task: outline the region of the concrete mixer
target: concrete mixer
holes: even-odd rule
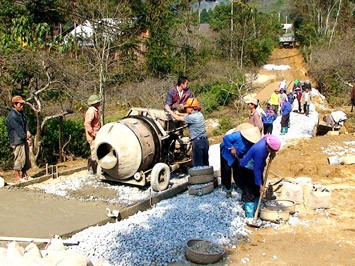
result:
[[[127,183],[140,186],[145,186],[149,181],[153,190],[158,191],[165,190],[169,184],[171,172],[175,171],[182,165],[191,162],[191,140],[183,135],[185,129],[187,125],[173,120],[164,110],[137,108],[132,108],[124,118],[118,122],[110,123],[103,126],[97,134],[95,142],[95,151],[97,161],[103,172],[102,179],[123,183]]]

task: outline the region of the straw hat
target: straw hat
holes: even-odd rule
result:
[[[239,125],[235,128],[235,131],[240,131],[245,129],[252,128],[255,126],[249,123],[243,123]]]
[[[252,128],[248,128],[241,130],[240,131],[241,135],[250,142],[253,143],[254,143],[258,142],[261,138],[261,134],[259,128],[253,126]]]
[[[256,106],[258,105],[257,99],[253,98],[251,98],[245,101],[247,104],[251,103]]]

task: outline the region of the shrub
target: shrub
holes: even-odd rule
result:
[[[0,118],[0,168],[5,170],[6,169],[10,169],[12,166],[13,162],[12,149],[9,142],[8,137],[6,123],[6,119],[4,118]]]
[[[62,137],[62,146],[70,139],[70,141],[65,148],[65,152],[75,157],[87,157],[89,154],[89,147],[87,142],[85,138],[85,132],[82,120],[78,119],[79,120],[63,120]],[[43,140],[42,151],[38,163],[56,163],[59,159],[59,131],[60,119],[53,119],[48,121],[44,127],[42,133],[42,142]]]
[[[227,115],[223,115],[219,120],[219,124],[218,128],[214,129],[212,132],[212,136],[216,136],[223,135],[229,130],[235,127],[236,126],[234,121],[232,120],[231,116]]]

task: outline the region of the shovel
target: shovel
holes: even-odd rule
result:
[[[261,194],[259,198],[257,208],[254,215],[253,222],[254,223],[248,223],[246,224],[250,227],[259,228],[261,227],[261,224],[258,224],[256,223],[259,212],[261,202],[263,195]],[[269,171],[271,164],[271,163],[273,159],[274,158],[270,157],[268,163],[266,171],[264,180],[263,185],[264,186],[266,185]]]

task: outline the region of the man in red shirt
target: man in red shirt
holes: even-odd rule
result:
[[[184,110],[184,106],[188,98],[193,98],[193,94],[191,92],[188,87],[189,82],[187,77],[185,76],[180,76],[176,85],[171,88],[168,92],[166,96],[165,107],[166,111],[170,112],[175,110],[182,111]]]

